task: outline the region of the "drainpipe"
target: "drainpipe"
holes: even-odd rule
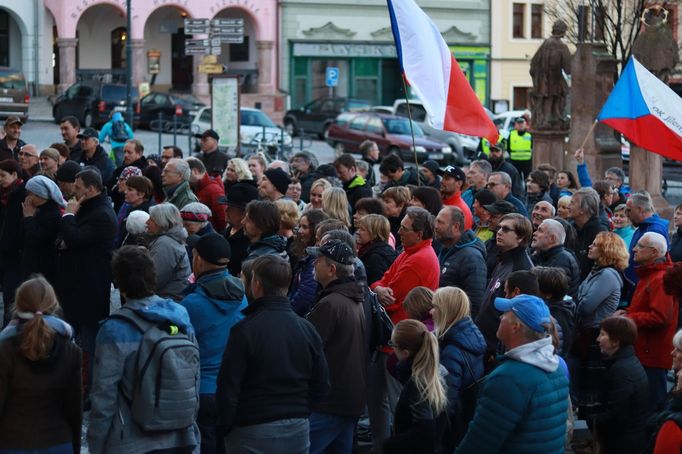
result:
[[[33,96],[37,96],[39,91],[39,79],[40,57],[40,23],[42,2],[39,0],[34,0],[34,38],[33,42],[34,52],[34,69],[33,73],[34,77],[33,86]]]

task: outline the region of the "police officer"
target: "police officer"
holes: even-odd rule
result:
[[[514,125],[515,129],[511,131],[508,141],[508,149],[511,163],[515,166],[519,173],[522,174],[524,179],[529,175],[532,170],[532,135],[527,130],[527,123],[525,117],[518,117],[515,121]]]

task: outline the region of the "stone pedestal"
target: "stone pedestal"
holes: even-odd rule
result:
[[[577,45],[577,50],[573,57],[571,72],[571,119],[570,138],[564,165],[569,169],[575,168],[574,151],[581,146],[614,85],[613,77],[617,70],[617,62],[608,52],[604,43],[582,43]],[[604,171],[610,167],[617,166],[621,168],[620,143],[611,127],[601,124],[597,124],[584,146],[584,155],[592,181],[604,179]]]
[[[144,82],[147,71],[147,67],[146,56],[144,51],[145,39],[132,39],[130,40],[132,59],[132,82],[134,87],[138,87],[140,83]]]
[[[662,181],[663,177],[662,166],[663,160],[662,156],[648,151],[639,147],[631,146],[630,152],[629,173],[629,184],[632,191],[645,190],[650,194],[657,212],[662,217],[671,219],[673,212],[672,208],[662,196]]]
[[[62,93],[69,87],[76,82],[76,46],[78,41],[77,38],[57,38],[57,43],[59,50],[59,59],[60,83],[58,89],[58,93]]]
[[[532,131],[533,141],[533,168],[537,168],[538,164],[549,163],[558,170],[563,169],[564,167],[565,149],[566,145],[565,140],[569,131],[536,131]]]

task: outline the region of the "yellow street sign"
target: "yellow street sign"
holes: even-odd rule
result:
[[[216,64],[218,63],[217,56],[215,55],[207,55],[203,57],[202,64]]]
[[[199,73],[214,74],[222,74],[223,72],[223,65],[219,64],[200,64],[199,67]]]

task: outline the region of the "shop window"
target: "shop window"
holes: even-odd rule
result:
[[[543,4],[531,4],[531,38],[538,39],[543,38],[543,27],[542,29],[543,21]]]
[[[243,43],[230,43],[230,53],[229,62],[249,62],[249,36],[243,36]]]
[[[513,87],[513,110],[523,110],[529,108],[529,95],[530,87]]]
[[[517,3],[513,3],[513,38],[525,38],[524,28],[525,22],[525,4]]]

